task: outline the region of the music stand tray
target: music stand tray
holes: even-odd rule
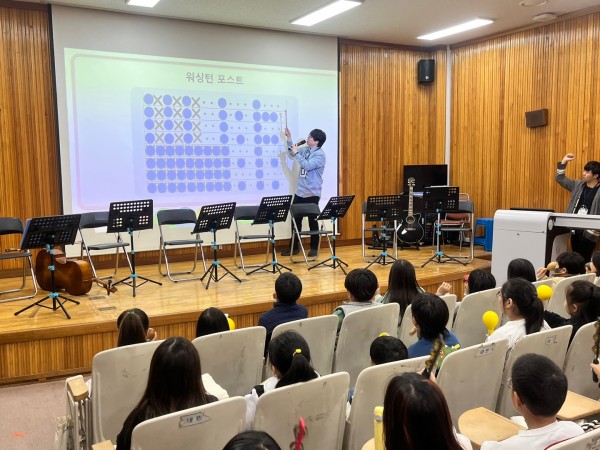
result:
[[[241,279],[239,278],[218,261],[218,248],[216,234],[218,230],[230,228],[233,218],[236,206],[236,202],[225,203],[212,205],[206,205],[201,208],[197,221],[192,234],[207,232],[211,232],[213,236],[212,246],[214,259],[210,266],[200,278],[201,283],[207,276],[208,278],[205,288],[208,289],[211,281],[217,282],[227,275],[231,276],[236,280],[241,283]],[[218,271],[220,266],[224,272],[220,277]]]
[[[107,231],[109,233],[127,232],[130,237],[131,275],[113,284],[112,285],[116,285],[122,283],[132,287],[133,291],[133,297],[136,297],[136,287],[149,282],[162,286],[162,283],[136,274],[134,241],[133,232],[149,229],[153,229],[153,199],[138,200],[115,202],[110,203]],[[138,284],[138,279],[144,280]]]
[[[437,217],[435,227],[436,251],[433,256],[420,266],[424,267],[432,261],[439,263],[454,262],[467,266],[465,262],[461,261],[457,258],[446,254],[441,250],[441,213],[457,211],[459,206],[459,187],[455,186],[432,186],[425,188],[423,195],[424,211],[432,213],[436,213]]]
[[[281,269],[292,271],[289,267],[283,265],[278,262],[275,246],[275,223],[280,222],[284,222],[287,218],[290,208],[292,199],[291,195],[263,197],[260,204],[255,218],[252,224],[268,224],[272,253],[272,260],[260,266],[248,273],[249,275],[261,270],[273,273],[281,273]]]
[[[15,316],[35,306],[46,308],[55,311],[60,308],[68,319],[72,319],[63,305],[68,301],[78,305],[80,302],[61,295],[56,292],[55,283],[55,266],[54,247],[58,245],[70,245],[74,243],[78,231],[81,214],[73,214],[71,215],[51,216],[28,219],[26,225],[23,235],[20,247],[22,249],[44,248],[51,256],[51,264],[49,268],[51,272],[51,294],[14,313]],[[52,306],[43,305],[42,303],[48,299],[52,299]]]
[[[386,221],[394,221],[401,217],[403,212],[401,202],[401,194],[393,195],[371,196],[367,197],[367,203],[365,215],[365,221],[378,221],[382,222],[382,232],[381,236],[383,240],[383,249],[379,256],[366,267],[367,268],[374,264],[387,265],[397,260],[387,253],[387,241],[388,237],[386,233],[388,227],[385,225]],[[394,249],[396,244],[393,234],[390,238],[394,239],[393,247]],[[388,258],[393,261],[387,261]],[[394,225],[391,230],[395,229]]]
[[[331,197],[319,216],[318,215],[317,220],[331,220],[332,224],[332,241],[333,239],[332,253],[331,257],[313,266],[309,267],[309,270],[322,266],[330,267],[335,269],[339,267],[346,276],[346,272],[343,266],[348,267],[348,264],[336,256],[336,229],[337,219],[340,219],[344,217],[351,205],[356,195],[348,195],[346,196],[337,196]]]

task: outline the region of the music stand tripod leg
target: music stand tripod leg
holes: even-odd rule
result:
[[[273,274],[278,273],[280,274],[282,269],[285,269],[291,272],[293,270],[288,267],[278,262],[276,250],[275,245],[275,238],[274,223],[271,221],[269,221],[269,229],[271,248],[272,260],[264,264],[249,272],[248,271],[248,275],[252,274],[260,270],[264,270]],[[270,267],[271,270],[267,269]]]

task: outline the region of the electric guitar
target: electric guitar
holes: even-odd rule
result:
[[[407,244],[415,244],[421,241],[424,237],[424,229],[420,222],[420,214],[415,214],[413,210],[413,204],[415,179],[411,177],[408,180],[409,191],[408,208],[407,216],[402,221],[397,231],[397,238],[400,243]]]

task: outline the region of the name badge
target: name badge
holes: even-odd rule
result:
[[[584,205],[582,205],[579,209],[577,213],[579,215],[587,215],[588,213],[588,208]]]

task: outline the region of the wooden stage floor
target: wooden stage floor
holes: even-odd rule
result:
[[[163,283],[162,287],[151,283],[137,287],[135,299],[130,286],[120,285],[117,292],[108,296],[102,288],[94,285],[87,295],[72,297],[81,302],[77,305],[67,302],[65,306],[72,318],[68,320],[60,309],[56,311],[35,307],[17,316],[13,313],[34,302],[29,300],[0,303],[0,384],[19,382],[89,372],[93,356],[98,352],[115,346],[117,338],[116,319],[122,310],[137,306],[149,314],[151,326],[157,330],[159,338],[181,335],[193,339],[195,335],[195,324],[200,312],[211,306],[217,307],[229,314],[239,328],[256,325],[261,314],[272,307],[275,275],[265,271],[248,276],[234,266],[232,258],[224,258],[220,261],[242,279],[242,283],[236,282],[234,278],[227,276],[217,283],[211,282],[208,290],[199,280],[174,283],[159,275],[156,265],[138,266],[138,274]],[[304,283],[300,302],[308,308],[310,317],[328,314],[347,297],[343,286],[345,276],[341,270],[322,267],[309,271],[305,263],[291,263],[288,257],[281,257],[280,262],[292,268]],[[489,268],[491,254],[476,246],[475,260],[466,266],[456,263],[429,263],[424,269],[419,266],[434,254],[429,245],[418,251],[414,248],[399,251],[399,258],[407,259],[415,265],[419,282],[427,291],[434,292],[442,281],[450,282],[460,299],[463,293],[463,276],[476,268]],[[362,259],[360,246],[339,246],[337,256],[349,264],[350,269],[364,267],[368,264]],[[370,267],[378,277],[382,292],[386,289],[390,266],[374,265]],[[20,284],[16,278],[0,279],[0,291]],[[248,263],[264,262],[264,255],[248,256]],[[453,255],[459,252],[458,247],[446,246],[444,250]],[[180,270],[192,265],[188,263],[177,263],[172,266]],[[117,280],[127,276],[128,270],[120,269]],[[35,300],[43,298],[47,293],[41,290]],[[323,260],[330,255],[322,250]],[[52,305],[48,299],[45,304]]]

